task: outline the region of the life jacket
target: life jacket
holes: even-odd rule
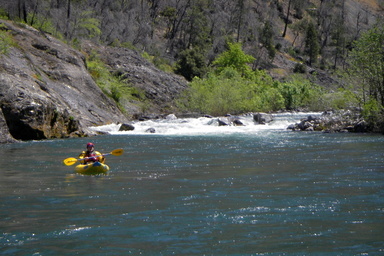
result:
[[[100,152],[96,151],[91,152],[85,151],[81,151],[83,152],[79,155],[79,159],[90,157],[91,157],[90,159],[86,159],[79,161],[83,164],[85,164],[89,162],[94,162],[98,161],[102,163],[106,162],[105,161],[105,159]]]

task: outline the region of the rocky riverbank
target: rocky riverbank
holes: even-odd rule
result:
[[[361,116],[360,111],[341,110],[339,111],[326,111],[319,116],[317,115],[309,115],[298,123],[292,124],[287,127],[288,130],[297,131],[309,131],[331,133],[339,132],[340,133],[352,132],[357,133],[366,133],[373,132],[372,127]],[[248,114],[237,116],[230,115],[218,117],[195,115],[192,118],[207,117],[211,119],[210,123],[207,125],[220,126],[246,126],[243,120],[251,118],[253,120],[253,124],[258,125],[265,125],[274,121],[274,115],[267,113],[248,113]],[[141,126],[139,121],[158,120],[160,121],[175,120],[182,117],[171,114],[170,115],[143,117],[132,123],[122,123],[118,131],[134,131],[137,125]],[[156,127],[150,127],[144,132],[151,133],[157,133]],[[247,121],[247,122],[249,126],[249,121]]]
[[[327,111],[323,113],[320,117],[315,117],[310,115],[306,118],[301,120],[301,122],[293,124],[286,128],[295,131],[320,131],[329,133],[336,132],[358,132],[362,133],[371,132],[372,129],[366,121],[361,117],[360,111],[343,110],[341,111]]]

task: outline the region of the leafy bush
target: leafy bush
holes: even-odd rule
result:
[[[102,22],[98,19],[93,17],[95,16],[94,12],[90,11],[85,11],[81,13],[81,16],[78,23],[75,24],[76,28],[78,31],[80,37],[91,38],[97,37],[101,35],[101,31],[100,27]]]
[[[64,38],[62,34],[58,32],[53,23],[46,17],[40,16],[42,15],[28,13],[27,18],[28,24],[37,29],[51,34],[60,39],[62,39]]]
[[[289,110],[293,110],[306,107],[315,110],[319,104],[319,100],[322,94],[319,88],[314,85],[308,80],[298,75],[294,75],[289,78],[289,80],[283,83],[279,84],[279,90],[284,98],[285,102],[285,108]]]
[[[195,111],[215,115],[223,115],[229,113],[236,114],[248,112],[278,110],[284,107],[284,100],[278,89],[274,87],[272,79],[264,79],[268,77],[264,72],[255,71],[253,75],[253,79],[245,78],[235,69],[231,67],[227,67],[218,74],[210,73],[206,79],[195,78],[191,83],[191,88],[185,93],[183,101],[184,107],[191,111]]]
[[[359,106],[359,102],[355,95],[355,94],[348,90],[342,89],[337,90],[339,91],[324,94],[322,98],[323,98],[323,107],[327,109],[347,109]]]
[[[377,101],[373,99],[370,99],[365,105],[364,103],[362,114],[365,120],[366,120],[373,131],[379,131],[384,132],[384,107]]]
[[[307,69],[306,71],[306,65],[305,65],[301,63],[297,63],[294,68],[293,71],[295,73],[304,73],[302,74],[306,73]]]
[[[15,43],[12,37],[8,32],[4,31],[1,30],[2,27],[4,27],[4,25],[0,25],[0,55],[5,54],[7,54],[9,50],[12,46],[15,46]]]
[[[190,84],[191,87],[180,101],[183,102],[183,107],[191,111],[195,111],[215,115],[221,115],[229,113],[235,114],[248,112],[263,111],[275,111],[283,109],[289,110],[303,108],[308,108],[311,110],[319,110],[322,106],[321,90],[315,86],[308,80],[298,75],[294,75],[287,81],[283,83],[276,81],[270,76],[263,71],[252,71],[247,64],[254,58],[243,53],[240,44],[229,44],[229,49],[220,55],[214,62],[216,66],[215,72],[211,73],[204,79],[195,77]]]
[[[134,88],[130,87],[128,83],[119,72],[112,74],[108,69],[104,63],[100,60],[96,54],[92,54],[87,60],[87,64],[88,70],[98,86],[102,89],[104,93],[113,99],[116,103],[120,103],[122,99],[127,98],[136,98],[141,95]]]

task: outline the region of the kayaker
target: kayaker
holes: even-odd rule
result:
[[[83,164],[85,164],[89,162],[95,162],[100,161],[98,162],[104,163],[105,161],[105,159],[100,152],[94,150],[95,147],[93,143],[87,143],[86,148],[88,149],[85,151],[81,151],[83,152],[79,155],[79,159],[86,158],[88,159],[86,159],[79,161]],[[87,158],[88,156],[89,158]]]

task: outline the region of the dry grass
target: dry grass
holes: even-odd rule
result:
[[[379,2],[378,0],[357,0],[357,2],[361,3],[363,5],[376,11],[382,10],[382,7],[380,7]]]

